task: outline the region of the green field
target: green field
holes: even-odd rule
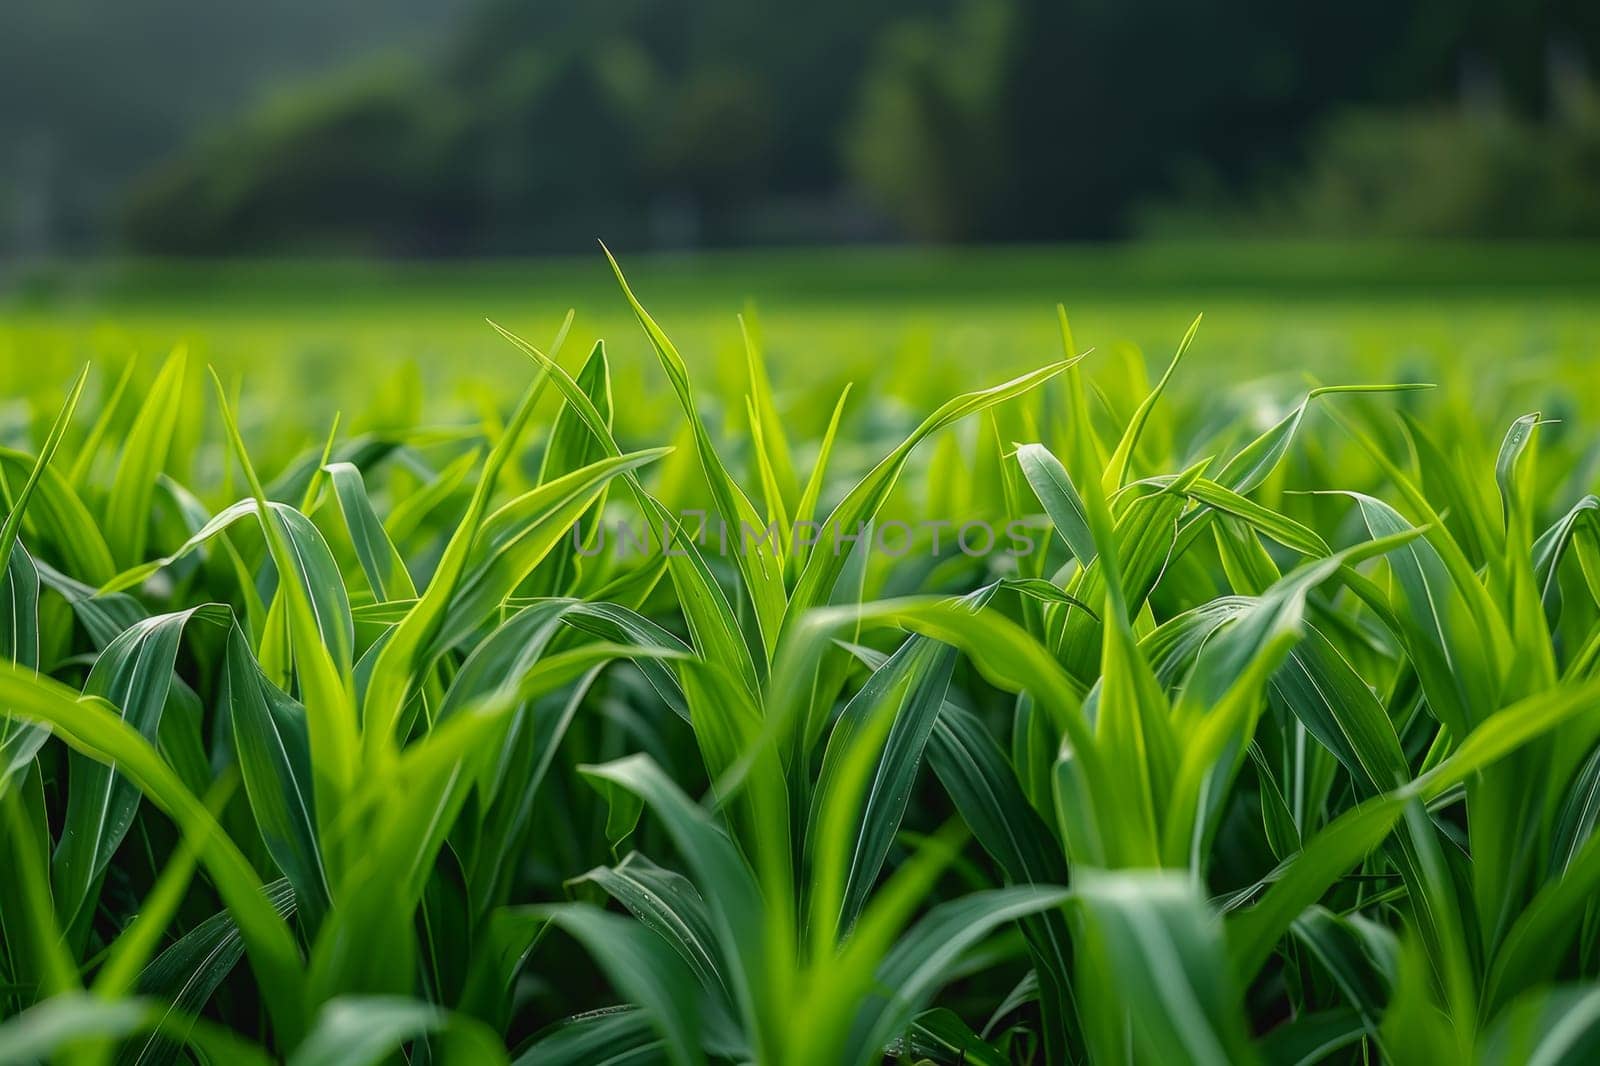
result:
[[[1600,404],[1600,257],[1587,248],[1194,247],[623,257],[630,295],[602,257],[499,264],[129,264],[33,271],[0,306],[0,592],[0,1062],[895,1064],[1592,1062],[1600,1051],[1600,834]]]
[[[1406,248],[1203,244],[935,253],[879,250],[623,257],[637,288],[716,398],[741,404],[742,344],[736,314],[752,305],[758,310],[780,391],[797,398],[854,379],[860,388],[938,397],[971,381],[972,370],[1016,371],[1045,360],[1057,345],[1053,307],[1064,302],[1086,347],[1133,344],[1151,364],[1164,360],[1196,313],[1207,317],[1189,372],[1194,382],[1310,372],[1327,377],[1391,368],[1424,369],[1436,380],[1469,366],[1475,386],[1492,374],[1491,402],[1541,402],[1540,381],[1573,378],[1594,363],[1600,307],[1600,255],[1586,246]],[[474,384],[514,387],[525,365],[482,321],[487,316],[528,337],[549,338],[569,308],[576,311],[570,352],[582,354],[594,338],[606,339],[617,371],[644,390],[661,386],[652,357],[598,254],[557,260],[470,264],[140,263],[43,272],[0,307],[0,380],[7,393],[57,387],[87,359],[118,367],[132,354],[153,362],[181,341],[198,360],[271,388],[303,390],[303,401],[285,414],[319,427],[336,407],[358,420],[374,410],[373,376],[414,365],[428,386],[429,414],[459,413]],[[622,417],[653,421],[652,413],[630,403]]]

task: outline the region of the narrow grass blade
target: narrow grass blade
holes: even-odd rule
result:
[[[106,505],[104,527],[106,539],[118,564],[125,568],[143,560],[148,537],[148,526],[152,495],[158,475],[166,464],[178,418],[183,408],[181,401],[187,364],[186,351],[180,347],[166,361],[146,396],[124,442]]]

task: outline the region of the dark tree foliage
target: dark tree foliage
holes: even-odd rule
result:
[[[157,169],[139,186],[126,214],[126,235],[140,249],[198,253],[316,247],[387,253],[507,253],[579,247],[601,232],[622,246],[854,239],[892,234],[940,240],[1104,238],[1128,233],[1137,207],[1201,180],[1233,190],[1300,166],[1328,123],[1354,109],[1449,107],[1489,99],[1502,113],[1536,123],[1552,109],[1551,70],[1600,61],[1600,14],[1580,0],[1541,3],[1357,0],[1337,5],[1169,0],[973,0],[783,3],[772,0],[599,0],[573,5],[488,0],[432,60],[362,69],[307,87],[252,113]]]

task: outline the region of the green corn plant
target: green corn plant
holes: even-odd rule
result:
[[[994,385],[931,363],[920,345],[807,386],[780,355],[791,341],[746,309],[709,365],[672,341],[610,260],[654,362],[642,368],[597,340],[565,360],[572,314],[543,349],[500,327],[521,393],[479,392],[475,422],[425,423],[419,379],[398,374],[378,416],[339,417],[312,437],[282,418],[285,380],[204,381],[181,348],[145,379],[136,365],[75,378],[64,399],[1,446],[0,802],[0,1062],[914,1063],[1589,1061],[1597,1029],[1595,793],[1600,785],[1600,455],[1570,402],[1509,421],[1456,386],[1202,382],[1199,319],[1159,376],[1125,343],[1080,353],[1061,312],[1062,358]],[[953,531],[975,520],[1033,538],[1024,554],[969,552]],[[640,552],[606,550],[619,524],[642,532]],[[665,382],[661,404],[637,403],[645,378]],[[901,526],[907,551],[884,552],[879,533]]]

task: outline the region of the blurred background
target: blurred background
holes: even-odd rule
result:
[[[1080,342],[1163,362],[1198,311],[1207,317],[1188,370],[1200,380],[1279,374],[1286,396],[1311,372],[1330,378],[1457,374],[1489,404],[1594,372],[1600,320],[1600,9],[1595,0],[1347,0],[1335,5],[1239,0],[271,0],[10,0],[0,16],[0,440],[20,428],[88,360],[108,384],[132,358],[145,378],[178,343],[272,401],[269,417],[323,428],[335,406],[360,425],[494,408],[530,369],[482,317],[548,343],[569,307],[577,309],[568,358],[606,338],[621,386],[655,396],[660,373],[594,241],[603,237],[716,400],[743,411],[742,308],[757,307],[780,390],[835,395],[845,379],[892,397],[914,379],[920,403],[1056,356],[1055,302],[1070,307]],[[374,383],[404,369],[398,392]]]
[[[1351,0],[1338,4],[1172,0],[582,0],[51,0],[0,4],[0,248],[14,262],[112,251],[165,256],[340,255],[483,257],[592,249],[597,234],[620,250],[891,242],[988,243],[1167,237],[1579,238],[1600,236],[1600,5],[1590,0]]]

